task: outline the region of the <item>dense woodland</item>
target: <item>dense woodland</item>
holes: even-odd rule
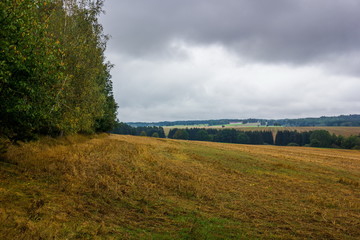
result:
[[[175,139],[206,141],[220,142],[229,143],[250,144],[263,145],[261,144],[284,146],[305,146],[312,147],[335,148],[356,149],[360,149],[360,136],[352,136],[348,137],[332,135],[327,130],[316,130],[307,132],[287,131],[278,131],[275,137],[275,142],[272,131],[240,131],[233,129],[203,129],[199,128],[183,129],[177,129],[175,128],[170,130],[168,137]]]
[[[120,122],[121,123],[116,123],[115,127],[112,131],[112,133],[117,134],[127,135],[142,136],[147,136],[161,138],[165,138],[165,133],[163,128],[161,127],[133,127],[127,124]]]
[[[115,123],[117,106],[113,97],[110,70],[112,65],[105,60],[104,53],[108,37],[103,33],[103,29],[98,21],[98,17],[102,12],[103,1],[79,0],[0,0],[0,7],[0,107],[0,137],[9,139],[13,141],[33,139],[40,134],[56,136],[65,134],[80,133],[90,133],[106,131],[113,129]]]
[[[243,122],[244,124],[249,123],[254,123],[259,122],[263,126],[360,126],[360,115],[353,114],[355,115],[345,115],[330,117],[310,118],[288,119],[280,119],[276,120],[272,119],[257,119],[253,118],[247,119],[231,119],[209,120],[200,120],[178,121],[149,122],[129,122],[128,124],[135,127],[144,126],[166,126],[189,125],[203,125],[205,124],[210,126],[221,125],[226,125],[232,122]]]
[[[306,132],[290,131],[286,130],[277,132],[275,137],[271,131],[241,131],[234,129],[222,129],[200,128],[188,128],[182,129],[174,128],[169,131],[168,138],[176,139],[219,142],[243,144],[266,145],[291,146],[301,146],[314,147],[333,148],[356,149],[360,149],[360,136],[352,136],[348,137],[332,135],[326,130],[317,130]],[[165,138],[163,127],[133,127],[125,123],[117,123],[115,130],[111,133],[119,134],[141,136],[147,136]]]

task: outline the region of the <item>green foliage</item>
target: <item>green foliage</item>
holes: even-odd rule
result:
[[[135,128],[125,123],[119,122],[121,123],[115,123],[115,126],[111,132],[115,134],[129,135],[133,135],[138,136],[142,134],[144,136],[150,136],[162,138],[166,138],[165,137],[164,129],[161,127],[139,127]]]
[[[269,145],[290,146],[300,146],[311,147],[332,148],[360,149],[360,136],[352,136],[348,137],[332,135],[326,130],[318,130],[307,132],[288,131],[288,130],[277,132],[275,142],[271,131],[239,131],[232,129],[191,128],[182,129],[174,128],[169,131],[168,138],[204,141],[208,141],[229,143],[250,144],[262,145],[263,144]],[[148,127],[138,127],[136,130],[150,128]]]
[[[0,1],[0,53],[0,136],[5,136],[13,141],[33,139],[38,134],[54,134],[84,132],[107,131],[111,130],[115,123],[117,105],[113,98],[110,72],[111,64],[104,62],[104,53],[106,45],[107,36],[102,33],[102,27],[96,19],[101,12],[103,1],[47,0],[24,0],[20,1],[10,0]]]
[[[188,140],[189,138],[189,134],[186,130],[182,129],[178,129],[175,133],[173,137],[175,139],[179,139]]]
[[[349,149],[359,149],[360,147],[360,136],[351,136],[347,138],[343,141],[341,146],[344,148]]]
[[[276,145],[282,146],[286,146],[290,143],[295,143],[299,145],[297,146],[303,146],[310,143],[310,132],[304,132],[290,131],[287,130],[283,131],[278,131],[276,135],[275,144]]]
[[[151,137],[159,138],[160,137],[158,133],[156,132],[154,132]]]
[[[332,137],[328,131],[324,130],[316,130],[312,132],[310,136],[310,146],[315,147],[322,147],[326,148],[331,147],[332,143]]]
[[[47,31],[48,21],[48,16],[52,13],[51,9],[46,8],[46,4],[50,1],[32,1],[28,0],[20,1],[5,0],[0,3],[1,14],[0,19],[0,24],[2,27],[0,31],[0,48],[1,52],[0,57],[0,100],[1,104],[0,113],[0,135],[4,135],[13,140],[26,139],[32,138],[33,133],[39,130],[52,116],[50,113],[54,100],[54,89],[60,78],[59,67],[59,53],[55,41],[48,37]]]
[[[210,141],[210,137],[208,133],[206,132],[208,131],[202,130],[201,130],[197,132],[196,135],[196,140],[203,141]]]
[[[292,143],[294,142],[290,143],[286,146],[299,146],[299,144],[297,143]]]
[[[239,132],[237,136],[237,143],[239,143],[244,144],[249,143],[249,137],[243,132]]]

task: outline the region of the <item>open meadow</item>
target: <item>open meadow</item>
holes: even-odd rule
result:
[[[104,135],[88,137],[78,135],[56,139],[42,137],[39,141],[12,146],[0,161],[0,239],[170,239],[360,239],[360,150],[350,150],[248,145],[187,141],[118,135]]]

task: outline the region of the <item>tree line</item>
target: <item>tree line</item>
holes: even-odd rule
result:
[[[98,17],[102,12],[103,0],[1,0],[0,5],[0,128],[0,137],[5,137],[13,141],[33,139],[39,134],[43,134],[55,136],[64,134],[101,132],[113,129],[115,123],[117,106],[113,97],[110,70],[112,66],[105,58],[104,53],[108,36],[103,33],[103,27],[98,21]]]
[[[331,134],[325,130],[315,130],[308,132],[286,131],[279,131],[276,135],[275,145],[284,146],[307,146],[314,147],[333,148],[356,149],[360,149],[360,136],[352,136],[346,137],[339,135]]]
[[[125,135],[143,136],[147,136],[161,138],[165,138],[165,133],[163,128],[162,127],[158,127],[152,126],[154,127],[133,127],[125,123],[119,122],[121,123],[116,123],[115,127],[111,132],[111,133]]]
[[[275,137],[275,142],[271,131],[238,131],[234,129],[208,129],[202,128],[179,129],[175,128],[170,130],[168,137],[175,139],[206,141],[230,143],[249,144],[263,145],[261,144],[284,146],[303,146],[312,147],[333,148],[356,149],[360,149],[360,135],[347,137],[342,136],[332,135],[326,130],[316,130],[307,132],[289,131],[288,130],[282,131],[278,131]]]
[[[360,136],[352,136],[346,137],[339,135],[331,134],[326,130],[318,130],[303,132],[285,130],[276,132],[275,139],[272,131],[241,131],[234,129],[193,128],[186,128],[182,129],[174,128],[169,131],[167,138],[175,139],[218,142],[242,144],[267,145],[288,146],[301,146],[312,147],[333,148],[356,149],[360,149]],[[112,133],[117,134],[141,136],[146,136],[162,138],[166,137],[163,128],[154,126],[138,127],[133,127],[125,123],[117,123]]]
[[[240,131],[233,129],[209,129],[201,128],[179,129],[175,128],[171,129],[168,135],[168,138],[189,140],[206,141],[220,142],[229,143],[252,144],[274,144],[272,131]]]
[[[206,125],[210,126],[221,125],[226,125],[232,122],[253,123],[259,122],[263,126],[360,126],[360,114],[354,114],[352,115],[344,115],[328,117],[310,118],[288,119],[279,119],[275,120],[273,119],[258,119],[254,118],[244,119],[230,119],[208,120],[200,120],[178,121],[173,121],[151,122],[133,122],[127,123],[133,127],[144,126],[166,126],[189,125]]]

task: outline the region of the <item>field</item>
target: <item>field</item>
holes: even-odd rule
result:
[[[117,135],[101,135],[96,137],[76,136],[57,139],[43,138],[39,141],[10,147],[8,153],[0,159],[0,239],[279,239],[360,239],[360,151],[353,150],[323,149],[295,147],[257,146],[188,141]]]
[[[204,128],[227,129],[236,129],[242,131],[272,131],[274,135],[275,136],[278,130],[279,131],[287,130],[300,132],[311,131],[321,129],[327,130],[328,131],[332,134],[341,135],[343,136],[358,135],[360,134],[360,127],[273,127],[275,126],[267,127],[263,126],[257,127],[244,127],[240,125],[225,125],[224,127],[220,126],[196,126],[198,125],[188,126],[183,125],[181,126],[175,126],[163,127],[165,132],[166,137],[167,136],[170,130],[174,128]]]

